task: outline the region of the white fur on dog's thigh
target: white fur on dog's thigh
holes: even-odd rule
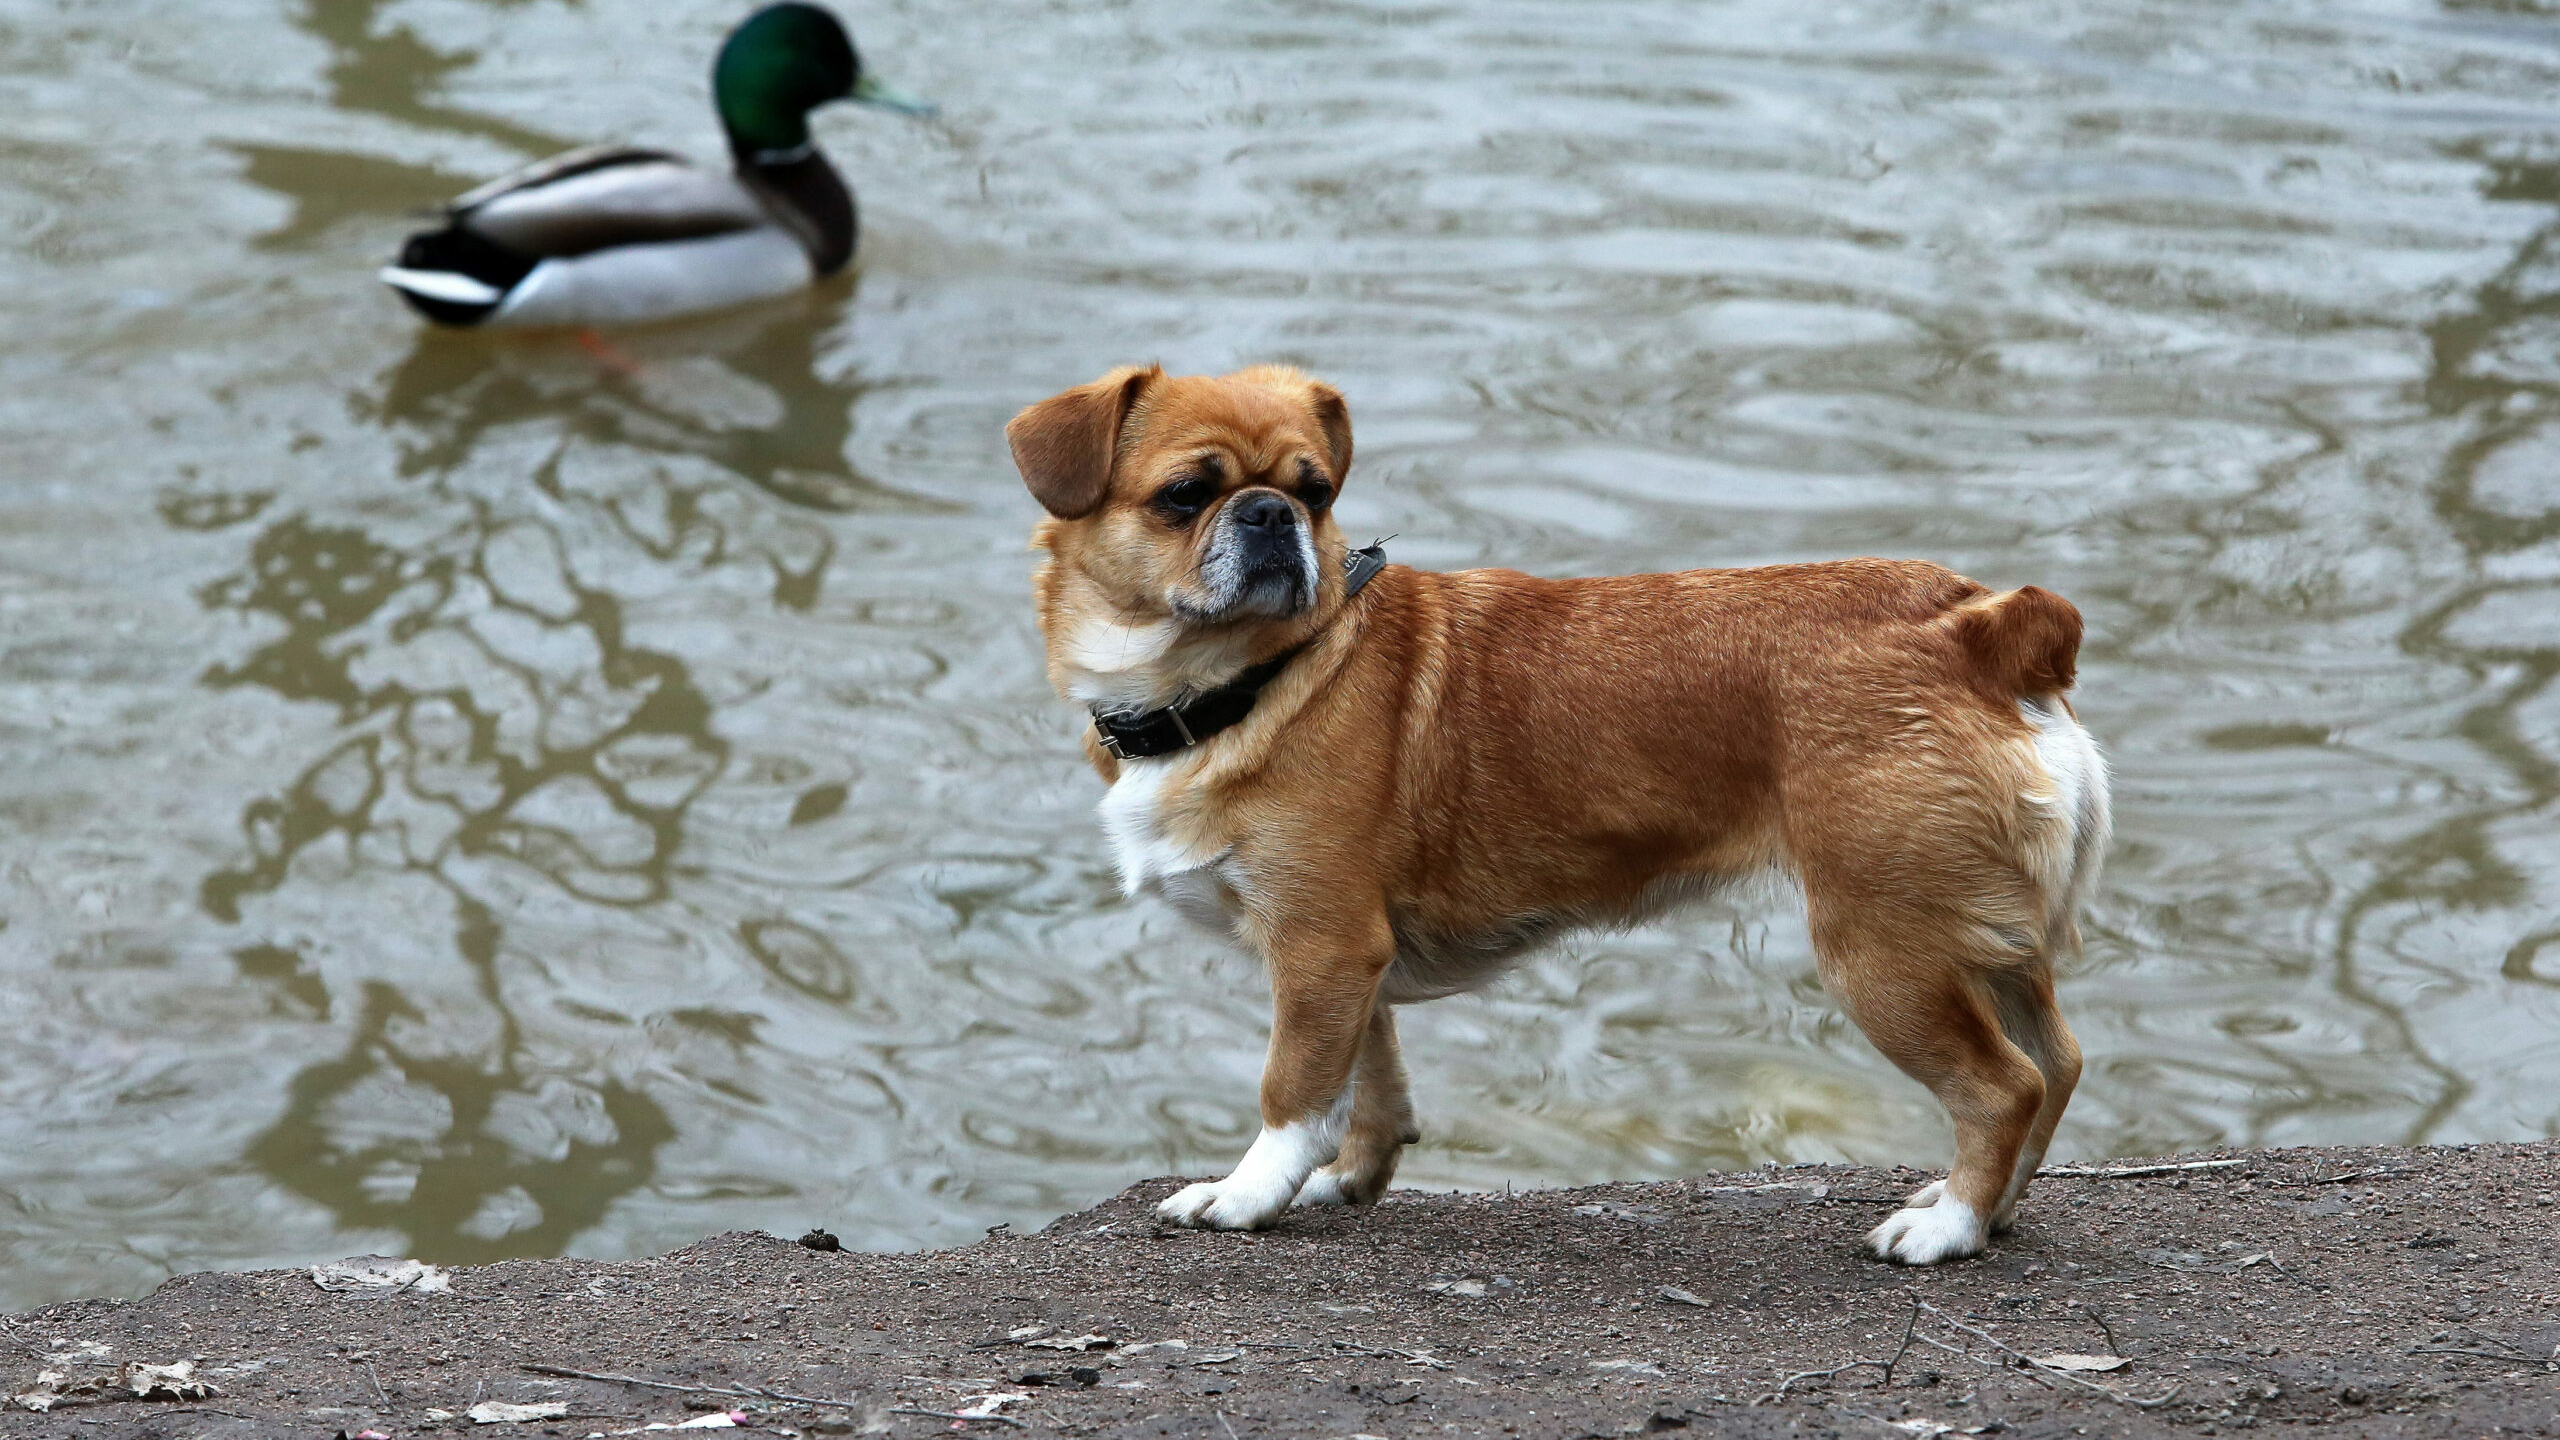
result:
[[[1157,1217],[1169,1223],[1212,1229],[1250,1229],[1266,1227],[1284,1211],[1317,1170],[1337,1156],[1352,1106],[1349,1089],[1325,1115],[1276,1127],[1265,1126],[1233,1172],[1223,1180],[1191,1184],[1157,1206]]]
[[[1867,1242],[1879,1258],[1908,1265],[1928,1265],[1979,1254],[1987,1245],[1987,1226],[1975,1208],[1940,1191],[1927,1205],[1899,1210],[1868,1235]]]

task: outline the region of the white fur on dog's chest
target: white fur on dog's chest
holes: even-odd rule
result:
[[[1232,935],[1242,910],[1226,861],[1226,849],[1186,841],[1168,832],[1164,793],[1185,766],[1182,758],[1121,761],[1119,777],[1097,807],[1126,896],[1134,897],[1152,891],[1160,894],[1187,919],[1220,934]]]

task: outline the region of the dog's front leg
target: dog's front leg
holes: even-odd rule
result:
[[[1353,916],[1338,911],[1319,920],[1296,916],[1261,929],[1274,993],[1274,1022],[1261,1091],[1262,1131],[1233,1172],[1223,1180],[1190,1185],[1160,1204],[1157,1215],[1172,1223],[1218,1229],[1260,1229],[1279,1217],[1316,1169],[1335,1160],[1354,1112],[1355,1074],[1383,974],[1393,958],[1393,940],[1381,906]]]

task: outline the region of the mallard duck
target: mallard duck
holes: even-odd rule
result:
[[[618,146],[583,147],[475,189],[448,203],[444,228],[413,235],[381,277],[428,320],[452,326],[588,325],[642,322],[721,308],[792,292],[845,267],[857,243],[854,197],[809,136],[808,110],[845,98],[926,116],[931,108],[890,91],[867,75],[843,25],[820,6],[785,0],[754,12],[730,34],[715,61],[712,90],[735,163],[730,174],[700,168],[664,151]]]

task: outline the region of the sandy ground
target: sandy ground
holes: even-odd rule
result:
[[[2560,1142],[2415,1150],[2314,1149],[2177,1157],[2187,1169],[2043,1178],[2019,1229],[1978,1260],[1914,1272],[1860,1258],[1853,1240],[1926,1176],[1842,1167],[1795,1167],[1669,1183],[1492,1195],[1398,1193],[1370,1211],[1301,1212],[1258,1236],[1164,1231],[1147,1214],[1173,1181],[1150,1182],[1041,1231],[928,1255],[825,1253],[779,1237],[733,1233],[642,1262],[520,1261],[452,1271],[447,1292],[329,1292],[306,1271],[183,1276],[138,1302],[79,1301],[0,1320],[0,1391],[25,1392],[48,1370],[65,1396],[47,1413],[0,1409],[0,1436],[161,1437],[588,1436],[684,1422],[786,1435],[1052,1433],[1146,1437],[1715,1434],[1837,1436],[2216,1434],[2265,1427],[2326,1426],[2375,1435],[2560,1435]],[[82,1393],[80,1380],[184,1360],[219,1394],[138,1400],[122,1382]]]

